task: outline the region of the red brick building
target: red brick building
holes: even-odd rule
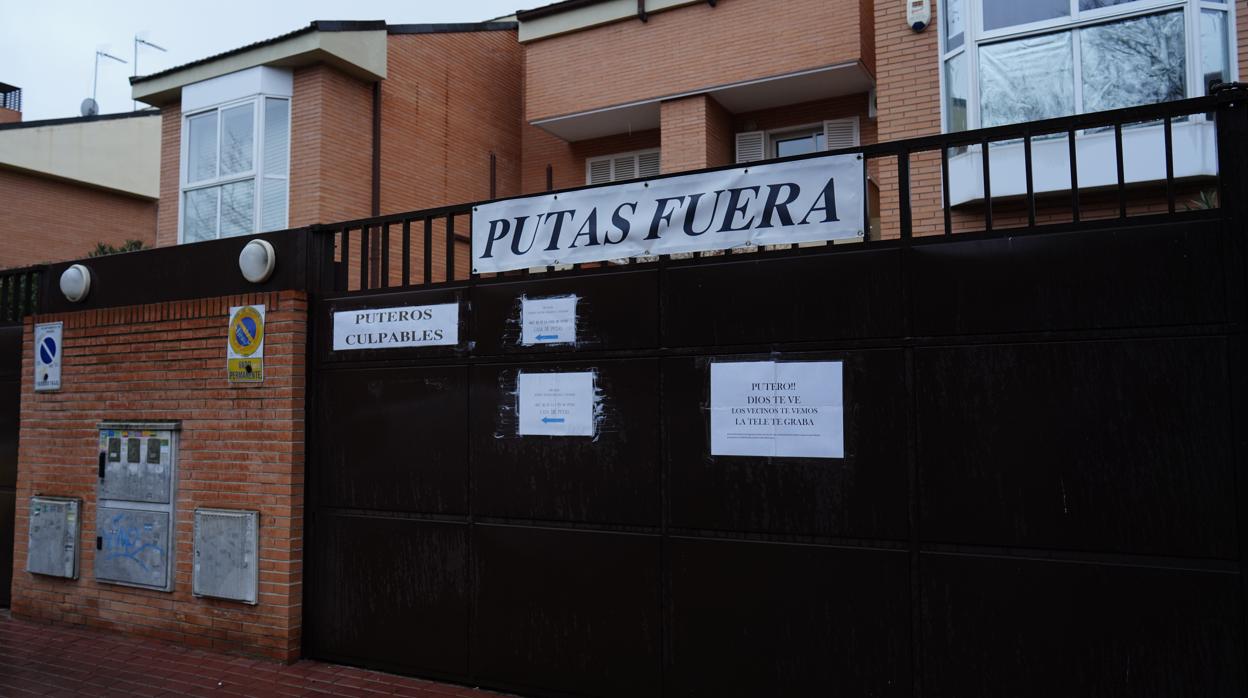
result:
[[[915,26],[900,0],[564,1],[501,20],[468,25],[389,25],[383,22],[318,22],[289,34],[132,81],[135,98],[161,109],[159,202],[126,208],[46,187],[27,192],[21,179],[0,170],[2,196],[44,201],[137,231],[154,226],[156,246],[167,247],[555,189],[560,189],[1203,95],[1211,83],[1235,80],[1248,40],[1248,6],[1214,1],[958,0],[951,13],[933,0],[924,28]],[[12,609],[21,616],[90,624],[291,660],[301,652],[302,559],[306,297],[285,291],[261,296],[226,295],[49,314],[35,322],[64,321],[67,390],[43,395],[23,382]],[[182,422],[175,576],[172,592],[102,586],[85,575],[75,582],[52,581],[25,573],[28,498],[52,490],[94,503],[94,425],[106,419]],[[259,604],[251,606],[197,597],[190,590],[191,510],[199,507],[248,508],[262,512]],[[267,305],[272,378],[259,389],[220,386],[220,355],[231,305]],[[1176,175],[1194,193],[1217,170],[1210,122],[1192,120],[1176,126]],[[927,153],[910,163],[915,234],[937,233],[945,216],[939,155]],[[951,156],[950,196],[956,225],[974,226],[984,198],[974,147]],[[871,237],[895,237],[899,233],[895,163],[873,164],[869,186]],[[1096,191],[1111,186],[1111,161],[1095,156],[1105,134],[1080,135],[1080,172],[1087,217],[1113,206]],[[997,212],[1000,222],[1019,215],[1021,146],[1006,142],[992,151],[992,193],[1007,200]],[[1059,220],[1065,213],[1062,151],[1037,142],[1042,220]],[[1130,164],[1130,181],[1140,210],[1157,204],[1158,160],[1144,157]],[[1130,132],[1141,153],[1161,138],[1158,128]],[[32,372],[33,322],[26,323],[23,376]],[[1123,33],[1146,38],[1120,57]],[[94,551],[84,544],[82,565],[88,568]],[[137,361],[142,371],[118,370]]]
[[[640,6],[618,2],[561,2],[476,25],[388,25],[383,22],[318,22],[297,32],[134,81],[135,97],[162,108],[164,121],[158,245],[185,241],[185,202],[248,201],[235,219],[194,220],[193,239],[327,222],[765,158],[1205,94],[1209,84],[1235,78],[1242,47],[1235,26],[1248,30],[1238,3],[1051,2],[1033,14],[993,0],[959,0],[948,14],[933,0],[924,31],[914,31],[901,2],[714,2],[651,1]],[[251,114],[247,143],[279,161],[243,170],[191,182],[184,166],[188,124],[211,121],[224,104],[236,125]],[[942,217],[937,156],[929,152],[915,157],[913,201],[917,231],[932,231]],[[951,196],[957,219],[976,220],[982,196],[973,172],[978,151],[952,157]],[[1212,173],[1207,124],[1180,128],[1185,156],[1176,165],[1178,178],[1196,182]],[[1021,148],[1006,145],[993,152],[994,194],[1019,195]],[[890,163],[882,163],[871,190],[881,235],[895,235],[896,194],[889,190]],[[1094,166],[1103,143],[1091,135],[1082,142],[1081,188],[1092,191],[1109,184],[1110,171]],[[1122,68],[1108,62],[1123,36],[1142,32],[1150,38]],[[1065,190],[1055,144],[1036,157],[1053,162],[1052,176],[1036,182],[1041,195]],[[1163,175],[1152,161],[1129,164],[1132,185],[1144,189]],[[1039,72],[1027,56],[1038,36],[1051,54]],[[994,96],[1007,85],[1038,86],[1007,104]],[[1153,77],[1141,83],[1129,77],[1147,66]],[[1157,134],[1132,134],[1149,148]],[[1095,216],[1099,202],[1094,194],[1084,203]],[[1087,45],[1076,68],[1073,47]],[[1008,201],[997,214],[1008,219]]]

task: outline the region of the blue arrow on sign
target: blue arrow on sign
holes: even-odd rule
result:
[[[558,339],[558,334],[550,335],[543,335],[539,334],[536,339],[540,341],[543,340],[551,340]]]
[[[542,420],[543,423],[564,423],[566,418],[561,418],[543,417]]]

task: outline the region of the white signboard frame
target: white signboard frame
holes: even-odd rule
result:
[[[521,345],[528,346],[547,344],[575,344],[577,337],[576,326],[578,297],[574,295],[542,298],[521,297]]]
[[[534,267],[754,246],[863,238],[865,230],[865,162],[861,154],[849,153],[764,165],[745,166],[552,194],[513,198],[473,207],[472,261],[474,273],[492,273]]]
[[[333,351],[444,346],[454,346],[459,344],[460,303],[453,302],[443,304],[362,309],[334,312],[333,317]]]
[[[843,362],[838,361],[816,362],[749,361],[711,363],[711,456],[731,456],[830,458],[844,458]]]
[[[517,380],[518,433],[522,436],[540,435],[551,436],[594,436],[595,379],[593,371],[563,373],[519,373]]]
[[[34,330],[34,388],[36,392],[60,391],[64,350],[63,339],[63,322],[58,322],[36,324]]]

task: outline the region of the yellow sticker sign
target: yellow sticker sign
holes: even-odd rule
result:
[[[227,380],[232,383],[258,383],[263,381],[263,364],[265,320],[265,305],[231,307],[227,341]]]

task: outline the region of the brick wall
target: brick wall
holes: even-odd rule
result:
[[[301,293],[281,292],[42,316],[26,323],[23,376],[32,374],[32,321],[64,321],[63,389],[54,393],[34,393],[32,380],[23,380],[12,609],[18,617],[87,625],[291,661],[299,655],[301,609],[306,301]],[[181,420],[182,429],[178,467],[175,586],[171,593],[97,583],[93,575],[97,476],[97,423],[104,420],[153,421]],[[191,592],[193,511],[200,507],[260,510],[259,605],[193,597]],[[36,494],[78,497],[84,501],[79,580],[74,581],[31,575],[25,571],[29,497]],[[265,382],[257,386],[229,385],[225,377],[225,346],[230,305],[266,304]]]
[[[522,129],[523,157],[522,182],[522,193],[533,193],[546,191],[546,165],[552,166],[553,189],[557,189],[584,186],[586,182],[586,159],[613,154],[660,147],[660,130],[654,129],[569,143],[527,123]]]
[[[490,193],[489,154],[495,152],[497,196],[510,196],[520,192],[521,54],[515,31],[480,31],[476,32],[389,35],[387,77],[382,83],[381,213],[385,214],[487,199]]]
[[[793,105],[731,115],[733,133],[745,131],[762,130],[767,131],[807,125],[821,124],[821,121],[857,117],[859,121],[860,143],[871,144],[877,142],[877,120],[868,118],[867,93],[819,100]]]
[[[139,239],[148,247],[156,241],[157,203],[151,200],[21,171],[0,168],[0,238],[4,243],[0,250],[0,268],[11,268],[46,262],[85,257],[99,242],[119,244],[128,239]]]
[[[372,84],[351,77],[331,67],[320,64],[294,70],[291,124],[290,190],[288,227],[295,227],[367,217],[371,211],[372,155]]]
[[[668,128],[569,143],[527,124],[522,129],[524,147],[522,193],[532,193],[545,191],[545,166],[552,164],[555,189],[585,185],[585,159],[615,153],[660,147],[664,159],[663,170],[669,172],[728,164],[735,160],[735,133],[750,130],[770,130],[819,123],[826,120],[858,116],[861,141],[865,144],[876,142],[876,121],[867,118],[867,95],[864,93],[738,114],[729,114],[711,98],[702,95],[663,104],[669,121]],[[682,147],[680,139],[692,139],[689,154],[682,157],[684,164],[678,164],[676,152]]]
[[[1248,0],[1236,0],[1235,5],[1236,30],[1238,54],[1238,62],[1240,74],[1240,80],[1244,80],[1244,76],[1248,69]]]
[[[778,3],[755,0],[726,0],[715,7],[702,3],[651,15],[647,23],[631,19],[526,44],[526,117],[530,120],[563,115],[618,104],[693,92],[714,86],[864,59],[864,48],[859,17],[863,0],[787,0]]]
[[[20,122],[22,119],[22,112],[0,107],[0,124]]]
[[[156,246],[176,246],[178,238],[178,222],[180,206],[180,144],[182,119],[181,115],[180,102],[174,102],[161,108],[161,140],[159,200],[156,229]]]
[[[665,101],[661,104],[661,168],[664,173],[692,170],[728,164],[734,160],[731,117],[713,98],[707,95],[696,95],[687,98]]]
[[[901,2],[877,2],[875,6],[875,24],[878,127],[878,139],[882,142],[939,133],[941,129],[938,41],[939,2],[932,2],[932,20],[928,30],[917,34],[911,30],[906,20],[906,4]],[[911,203],[915,234],[937,231],[937,225],[943,230],[943,217],[939,155],[932,152],[914,156],[911,162]],[[878,162],[883,237],[899,236],[897,177],[896,160],[886,159]]]
[[[515,31],[481,31],[473,32],[394,34],[388,37],[387,79],[382,82],[382,120],[380,213],[389,214],[489,199],[490,195],[490,153],[495,155],[495,194],[500,197],[521,193],[521,53]],[[446,279],[445,224],[439,220],[433,227],[432,279]],[[469,219],[457,220],[457,231],[466,235],[456,244],[456,278],[467,278],[470,264]],[[423,227],[412,234],[412,280],[423,281]],[[391,282],[401,282],[401,236],[396,228],[390,238]],[[381,238],[376,237],[372,248],[379,251]]]

